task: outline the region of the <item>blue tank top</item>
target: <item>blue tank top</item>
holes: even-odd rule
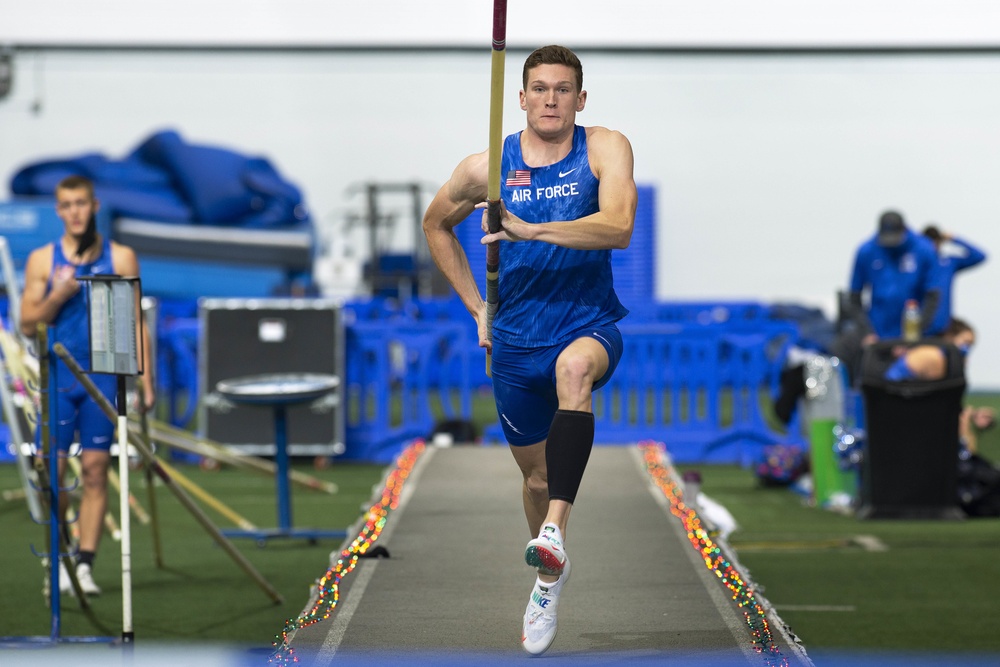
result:
[[[576,336],[581,329],[613,323],[629,313],[614,292],[610,250],[575,250],[539,241],[501,242],[500,251],[499,304],[493,323],[493,337],[504,343],[520,347],[539,347],[559,344]],[[589,165],[585,127],[576,125],[571,152],[562,160],[546,167],[528,167],[523,160],[519,132],[505,138],[502,157],[501,197],[508,210],[526,222],[571,221],[599,212],[598,181]]]
[[[50,347],[60,341],[85,370],[90,368],[89,320],[85,292],[86,287],[81,285],[81,289],[62,306],[52,323],[49,342]],[[104,238],[99,256],[92,262],[76,266],[76,277],[115,274],[113,267],[110,241]],[[61,241],[56,241],[54,245],[52,270],[47,291],[51,290],[51,277],[59,266],[73,264],[63,254]]]

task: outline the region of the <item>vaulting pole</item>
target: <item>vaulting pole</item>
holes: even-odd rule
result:
[[[495,233],[501,230],[500,174],[501,170],[504,73],[505,67],[506,27],[507,0],[494,0],[491,76],[488,178],[487,199],[487,224],[489,233]],[[487,245],[486,278],[487,339],[492,342],[492,323],[499,304],[499,287],[500,245],[498,240]],[[486,374],[491,377],[491,357],[488,351],[486,359]]]

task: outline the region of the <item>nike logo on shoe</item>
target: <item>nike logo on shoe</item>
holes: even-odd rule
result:
[[[574,168],[570,170],[565,172],[560,171],[558,175],[559,178],[563,178],[577,170],[579,168]]]

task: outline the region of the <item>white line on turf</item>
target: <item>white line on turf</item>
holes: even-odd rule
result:
[[[852,538],[852,541],[867,551],[876,552],[883,552],[889,550],[888,546],[877,537],[872,535],[857,535]]]

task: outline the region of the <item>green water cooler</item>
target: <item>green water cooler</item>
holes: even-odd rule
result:
[[[857,493],[857,475],[852,471],[845,471],[840,468],[835,447],[835,428],[845,422],[845,403],[844,374],[841,361],[835,357],[816,355],[806,362],[803,370],[806,389],[804,403],[804,415],[808,431],[810,447],[810,464],[813,481],[812,498],[816,506],[848,509]]]

